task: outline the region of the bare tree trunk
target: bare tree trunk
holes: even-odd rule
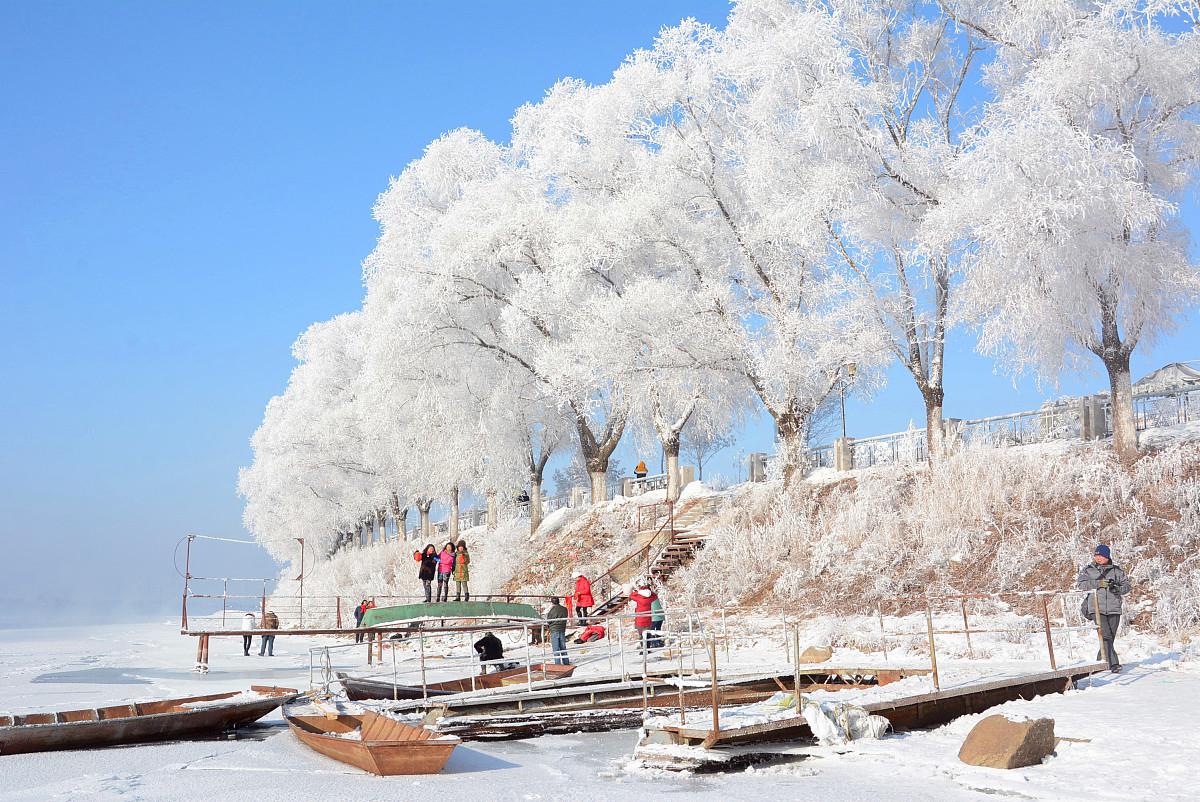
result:
[[[387,523],[387,510],[381,508],[376,511],[376,518],[382,541],[386,544],[388,542]]]
[[[607,501],[607,487],[606,476],[608,459],[604,459],[604,469],[589,471],[590,481],[590,488],[591,504],[597,504]]]
[[[776,415],[775,419],[779,443],[779,451],[778,456],[782,461],[783,476],[786,486],[790,486],[795,480],[803,476],[807,449],[808,430],[811,420],[811,413],[800,410],[793,410]]]
[[[678,500],[682,490],[681,476],[679,462],[679,454],[680,446],[678,434],[671,441],[662,443],[666,460],[667,488],[666,501],[674,502]]]
[[[358,547],[364,547],[363,536],[363,527],[361,523],[357,523],[355,530],[355,545]]]
[[[448,534],[450,542],[457,542],[459,538],[459,518],[460,512],[459,489],[456,485],[452,490],[450,496],[450,506],[448,522]]]
[[[599,439],[594,434],[588,422],[586,414],[573,405],[579,442],[585,466],[591,477],[591,504],[597,504],[606,500],[606,483],[605,479],[611,456],[619,442],[625,428],[627,411],[623,408],[611,414]]]
[[[1119,460],[1126,465],[1130,465],[1136,460],[1138,453],[1138,436],[1133,407],[1133,395],[1130,371],[1130,354],[1122,349],[1115,355],[1103,361],[1109,378],[1113,436],[1113,446]]]
[[[1110,399],[1114,450],[1121,463],[1128,466],[1136,460],[1138,453],[1138,437],[1133,409],[1133,396],[1130,372],[1130,358],[1137,341],[1137,332],[1127,333],[1127,338],[1123,342],[1118,326],[1118,304],[1117,295],[1110,282],[1097,288],[1100,311],[1100,346],[1091,348],[1104,364],[1110,382]]]
[[[390,497],[390,507],[393,520],[396,526],[398,539],[403,540],[407,540],[407,534],[405,526],[405,522],[407,515],[407,507],[402,508],[397,494],[393,492]]]
[[[430,510],[432,503],[432,499],[419,499],[416,504],[420,517],[420,527],[423,538],[427,543],[431,541],[432,537],[432,525],[430,519]]]
[[[531,534],[536,533],[542,523],[543,515],[541,478],[540,474],[531,478],[530,499],[530,530]]]
[[[942,410],[942,401],[945,393],[940,386],[935,388],[928,387],[922,391],[923,398],[926,410],[926,432],[927,460],[930,465],[937,465],[945,455],[944,426]]]

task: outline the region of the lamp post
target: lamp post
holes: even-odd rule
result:
[[[850,362],[845,365],[846,371],[846,379],[840,384],[840,399],[841,411],[842,435],[843,441],[847,436],[845,410],[845,390],[848,384],[854,381],[857,366],[855,362]]]

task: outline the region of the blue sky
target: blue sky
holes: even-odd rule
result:
[[[170,563],[175,542],[188,531],[242,537],[235,471],[249,460],[248,441],[270,396],[282,390],[291,369],[290,344],[308,324],[357,307],[361,297],[359,265],[377,236],[370,206],[389,180],[441,132],[464,125],[505,140],[512,111],[566,75],[602,82],[631,49],[649,44],[657,30],[688,15],[719,24],[728,10],[724,2],[593,3],[79,3],[0,4],[0,75],[0,360],[5,386],[0,398],[0,532],[6,551],[0,566],[0,624],[35,623],[67,616],[124,617],[174,609],[179,582]],[[1027,408],[1044,396],[1029,380],[1014,387],[960,337],[950,346],[947,413],[969,417]],[[850,429],[863,435],[891,431],[921,417],[919,398],[907,378],[895,372],[893,387],[869,406],[850,401]],[[200,570],[259,576],[272,569],[263,555],[247,547],[225,546],[201,554]],[[1200,358],[1200,329],[1193,318],[1178,335],[1136,358],[1136,374],[1167,361]],[[747,452],[769,443],[770,426],[756,425],[746,436]],[[1098,374],[1064,383],[1063,392],[1103,386]],[[732,448],[712,468],[732,477]]]

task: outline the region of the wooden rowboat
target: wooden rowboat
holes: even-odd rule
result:
[[[301,695],[294,689],[252,685],[248,692],[232,692],[65,711],[32,713],[21,715],[0,715],[0,755],[71,749],[90,748],[203,736],[215,737],[255,721],[283,704]]]
[[[284,715],[293,733],[300,741],[320,754],[380,776],[427,774],[439,773],[461,740],[455,736],[439,734],[427,729],[402,723],[366,710],[351,713],[340,710],[324,714],[310,706],[297,709],[285,709]]]
[[[420,685],[395,684],[383,678],[356,677],[339,671],[337,675],[349,699],[356,701],[379,699],[391,700],[408,699],[421,699],[425,697],[441,696],[509,685],[520,685],[530,680],[534,682],[566,678],[571,676],[575,669],[575,665],[535,664],[526,669],[522,667],[491,673],[426,684],[424,694]]]

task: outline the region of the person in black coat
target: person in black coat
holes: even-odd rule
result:
[[[479,655],[485,674],[490,670],[500,671],[499,663],[488,665],[489,661],[503,660],[503,644],[490,630],[479,640],[474,645],[474,649]]]
[[[420,564],[418,578],[423,582],[425,593],[425,603],[432,603],[432,583],[436,575],[438,563],[438,556],[436,547],[430,543],[420,552],[414,552],[414,560]]]

